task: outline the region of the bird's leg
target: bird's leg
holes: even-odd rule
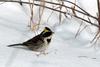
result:
[[[49,53],[47,52],[41,52],[41,54],[46,55]]]
[[[41,54],[36,54],[37,57],[41,56],[39,55]]]
[[[58,49],[54,49],[53,51],[45,52],[46,51],[42,51],[38,54],[36,54],[36,56],[45,55],[52,53],[52,52],[55,51],[54,54],[56,54],[57,50]]]

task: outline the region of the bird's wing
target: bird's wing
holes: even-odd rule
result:
[[[40,35],[38,35],[25,42],[23,44],[27,46],[30,45],[38,46],[40,43],[44,42],[42,39]]]

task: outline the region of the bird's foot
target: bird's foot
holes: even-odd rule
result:
[[[50,54],[48,52],[44,52],[41,54],[45,55]]]
[[[45,55],[45,56],[49,53],[47,52],[41,52],[38,54],[36,54],[36,56]]]

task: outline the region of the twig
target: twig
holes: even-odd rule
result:
[[[77,32],[75,36],[75,39],[79,33],[81,29],[81,27],[83,23],[82,21]]]
[[[88,23],[97,27],[99,27],[99,25],[92,23],[89,21],[80,17],[76,16],[75,17],[84,21]]]
[[[35,4],[33,5],[44,7],[48,9],[52,10],[63,13],[65,16],[66,17],[67,17],[66,14],[66,12],[54,9],[53,8],[42,5],[34,3]],[[82,20],[87,22],[88,23],[97,27],[99,27],[99,25],[92,23],[89,21],[83,18],[77,16],[73,16],[75,17]],[[86,14],[86,13],[80,11],[75,9],[75,11],[79,12],[80,13],[91,17],[97,20],[97,18]],[[2,1],[5,2],[10,2],[21,3],[19,1]],[[58,5],[62,5],[57,3],[47,2],[45,3],[48,3]],[[27,4],[33,4],[33,3],[26,2],[22,2],[22,3]],[[63,5],[61,6],[63,6],[67,8],[71,9],[73,8]]]
[[[69,1],[65,1],[65,2],[68,2],[78,7],[78,8],[81,9],[82,11],[79,11],[79,10],[75,9],[75,11],[79,12],[79,13],[89,16],[97,20],[97,18],[89,14],[88,12],[86,12],[84,9],[81,8],[82,8],[75,4],[76,4]],[[54,2],[45,1],[46,3],[49,3],[49,4],[60,5],[64,7],[65,7],[70,9],[73,9],[73,8],[67,6],[62,4],[59,4],[59,3],[54,3]],[[36,1],[40,1],[40,0],[36,0]],[[42,2],[42,1],[41,2]],[[83,12],[82,11],[83,11]]]
[[[74,10],[80,13],[88,16],[97,20],[97,18],[89,14],[86,14],[86,11],[84,9],[85,13],[76,9]],[[67,8],[72,9],[72,8],[65,5],[60,4],[47,1],[43,1],[50,4],[59,5],[60,5]],[[3,1],[4,2],[16,2],[21,3],[19,1]],[[22,3],[26,4],[34,4],[28,2],[22,2]],[[34,5],[38,6],[42,6],[43,8],[43,5],[41,5],[34,3],[35,4]],[[37,0],[35,1],[39,1],[41,0]],[[43,2],[42,0],[41,2]],[[2,1],[1,1],[1,2],[2,2]]]
[[[22,7],[22,1],[20,0],[20,4]]]
[[[70,1],[66,0],[61,0],[69,3],[70,3],[74,5],[84,12],[88,15],[90,15],[90,14],[80,7],[74,3]]]
[[[91,43],[94,42],[94,41],[98,36],[100,32],[100,31],[98,31],[95,36],[91,42]]]
[[[38,25],[40,25],[40,24],[42,17],[42,16],[44,12],[45,7],[41,7],[41,6],[39,8],[39,20]],[[45,0],[40,0],[40,5],[42,5],[45,6]],[[39,30],[39,26],[38,27]],[[42,1],[42,2],[41,3],[41,1]]]
[[[98,12],[99,16],[98,14],[98,18],[100,15],[100,0],[97,0]]]
[[[99,28],[96,35],[95,36],[91,42],[91,43],[94,42],[94,44],[97,42],[100,37],[100,0],[97,0],[98,12],[99,16],[98,14],[98,20],[97,18],[98,24],[98,28]]]

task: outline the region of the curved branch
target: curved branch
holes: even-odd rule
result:
[[[49,4],[60,5],[67,8],[72,9],[74,8],[69,7],[65,5],[60,4],[47,1],[45,1],[35,0],[37,1],[49,3]],[[87,16],[88,16],[97,20],[98,18],[95,17],[89,14],[89,12],[87,15],[87,13],[84,9],[85,13],[76,9],[74,9],[76,11]],[[27,4],[31,4],[38,5],[35,3],[23,2],[21,2]],[[2,1],[5,2],[16,2],[21,3],[18,1]],[[69,0],[69,2],[70,2],[70,1]],[[41,6],[42,6],[42,5],[41,4]],[[83,10],[83,9],[82,8],[82,10]]]
[[[54,9],[50,7],[47,7],[47,6],[34,3],[24,2],[21,3],[27,4],[33,4],[37,6],[45,7],[45,8],[59,12],[60,12],[65,15],[66,18],[66,12]],[[73,17],[75,17],[82,20],[87,22],[88,23],[97,27],[99,27],[99,25],[92,23],[89,21],[80,17],[76,16]],[[72,9],[72,8],[67,6],[56,3],[47,2],[55,5],[60,5],[66,7],[70,9]],[[5,2],[11,2],[20,3],[19,1],[2,1]],[[78,10],[74,10],[85,15],[90,16],[86,14]],[[91,17],[97,20],[97,18],[91,16],[89,17]]]

